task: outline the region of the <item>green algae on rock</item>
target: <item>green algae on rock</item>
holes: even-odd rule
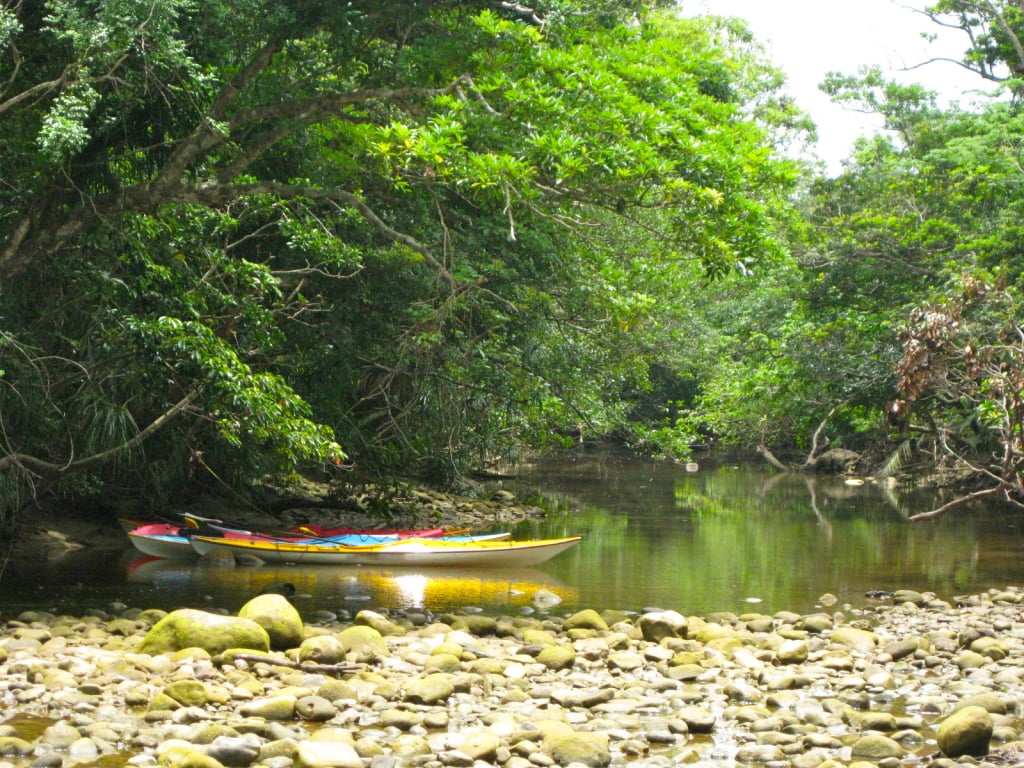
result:
[[[212,654],[222,653],[233,648],[270,651],[270,638],[266,630],[254,621],[242,618],[209,613],[193,609],[179,609],[168,614],[149,630],[139,648],[140,652],[155,655],[195,647],[202,648]]]

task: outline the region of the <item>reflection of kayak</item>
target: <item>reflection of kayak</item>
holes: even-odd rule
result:
[[[218,527],[209,533],[220,537],[272,541],[322,542],[327,541],[356,545],[377,544],[402,538],[421,537],[444,537],[452,533],[442,528],[416,529],[377,529],[326,528],[314,525],[296,527],[278,535]],[[167,558],[192,558],[209,551],[210,547],[196,546],[195,536],[190,534],[198,529],[166,523],[136,523],[132,521],[122,521],[122,525],[134,546],[144,554]],[[493,534],[496,538],[501,534]]]
[[[146,555],[129,563],[127,567],[127,576],[129,581],[137,581],[139,576],[144,580],[146,574],[160,569],[152,567],[154,563],[165,563],[168,559],[157,556]]]
[[[282,541],[254,541],[194,536],[198,542],[214,545],[216,549],[258,557],[265,562],[315,564],[408,566],[505,567],[527,567],[541,563],[578,544],[582,537],[517,541],[452,541],[441,539],[405,539],[376,544],[352,546],[347,544],[297,543]]]
[[[558,600],[573,604],[578,600],[577,589],[567,586],[557,578],[535,568],[428,568],[421,570],[410,568],[389,569],[364,566],[310,566],[300,565],[222,568],[204,566],[195,561],[142,558],[127,566],[129,582],[171,590],[180,597],[183,592],[215,594],[220,602],[241,604],[250,597],[282,583],[291,583],[302,597],[296,604],[304,613],[322,608],[335,611],[341,608],[356,610],[364,608],[455,610],[471,605],[483,608],[529,606],[539,594],[556,596]]]

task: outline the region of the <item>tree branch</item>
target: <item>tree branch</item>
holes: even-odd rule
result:
[[[997,75],[981,67],[972,66],[970,63],[947,57],[933,57],[917,64],[901,68],[901,71],[909,72],[923,67],[933,63],[952,63],[977,75],[987,80],[998,83],[1003,83],[1006,79]]]
[[[804,463],[804,467],[809,467],[814,463],[817,458],[818,446],[819,439],[821,434],[828,422],[839,406],[838,405],[833,407],[821,421],[813,434],[812,439],[811,448]]]
[[[957,498],[935,509],[914,515],[908,518],[910,522],[917,522],[938,517],[952,510],[977,500],[997,495],[1005,491],[1007,486],[1001,484],[993,488],[977,491]]]
[[[13,226],[11,235],[0,251],[0,283],[24,270],[38,255],[50,253],[98,222],[129,212],[149,213],[165,203],[188,202],[203,204],[233,200],[226,192],[233,189],[244,195],[244,187],[231,187],[224,184],[245,171],[264,152],[300,127],[336,114],[346,106],[373,100],[400,101],[462,92],[464,86],[476,95],[472,77],[462,75],[443,88],[404,87],[358,90],[311,99],[299,99],[244,111],[228,116],[231,104],[246,85],[270,64],[277,49],[276,43],[267,43],[218,95],[208,113],[186,138],[182,139],[152,181],[89,199],[71,210],[55,225],[38,206],[26,206],[28,212]],[[217,180],[195,185],[185,184],[186,175],[210,150],[229,140],[232,132],[267,121],[285,121],[254,136],[239,156],[217,175]],[[322,192],[307,189],[298,194],[317,199],[337,199],[357,209],[382,234],[415,250],[451,284],[457,282],[428,248],[410,237],[391,228],[358,197],[350,193],[334,191]],[[288,190],[288,186],[268,182],[249,188],[255,191]]]
[[[35,474],[52,476],[86,469],[103,463],[120,454],[135,448],[187,408],[198,397],[198,390],[193,390],[129,440],[119,445],[91,456],[61,464],[52,463],[27,454],[15,453],[0,457],[0,472],[5,471],[13,466],[21,466]]]
[[[503,10],[510,11],[520,18],[533,25],[540,27],[544,26],[544,22],[537,14],[535,9],[516,2],[510,2],[506,0],[502,0],[496,5]]]

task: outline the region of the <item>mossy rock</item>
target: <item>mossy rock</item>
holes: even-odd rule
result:
[[[832,633],[831,640],[833,643],[847,647],[853,650],[865,653],[874,650],[878,643],[878,636],[873,632],[853,627],[844,626],[836,628]]]
[[[406,699],[411,702],[429,705],[435,705],[447,700],[454,692],[454,684],[450,675],[442,673],[433,673],[413,681],[406,689]]]
[[[343,630],[336,636],[347,654],[360,661],[365,661],[388,656],[388,650],[382,635],[377,629],[366,625],[354,625]]]
[[[4,736],[0,738],[0,756],[5,757],[26,757],[32,755],[34,748],[33,744],[20,738],[12,736]]]
[[[225,768],[218,760],[194,749],[183,746],[175,746],[159,756],[158,764],[163,768]]]
[[[593,768],[603,768],[611,763],[611,754],[607,735],[602,733],[582,732],[574,732],[566,734],[545,736],[542,746],[543,752],[553,759],[556,764],[563,766],[578,763]]]
[[[140,652],[152,655],[175,652],[187,648],[195,647],[202,648],[212,654],[218,654],[233,648],[248,649],[266,652],[270,650],[270,639],[265,629],[252,620],[209,613],[194,609],[179,609],[168,614],[149,630],[139,648]]]
[[[549,669],[554,670],[570,669],[574,666],[576,658],[576,653],[574,647],[566,645],[544,647],[537,656],[537,661]]]
[[[307,661],[319,664],[331,665],[345,662],[346,650],[342,642],[335,635],[319,635],[303,640],[298,649],[298,659],[303,662]]]
[[[208,699],[207,691],[203,683],[195,680],[179,680],[171,683],[163,688],[163,693],[181,705],[192,707],[202,707],[207,703]]]
[[[608,630],[609,626],[603,617],[596,611],[592,609],[584,609],[565,619],[563,625],[566,630],[579,629]]]
[[[382,636],[404,636],[408,631],[402,626],[379,613],[368,610],[362,610],[357,613],[353,620],[353,624],[357,626],[365,626],[373,628]]]
[[[265,629],[269,637],[271,648],[279,651],[297,647],[303,642],[303,622],[297,609],[281,594],[262,594],[248,601],[237,614],[241,618],[250,619]]]
[[[906,751],[899,743],[892,739],[877,733],[870,733],[860,737],[851,747],[851,757],[858,758],[874,762],[889,758],[899,758],[905,755]]]
[[[498,625],[497,620],[493,617],[477,614],[459,615],[459,621],[461,625],[465,630],[478,637],[491,636],[496,635],[498,631]]]
[[[994,726],[994,722],[989,712],[981,706],[968,706],[956,711],[943,721],[937,732],[937,740],[939,748],[947,757],[954,758],[965,756],[981,757],[988,754]]]

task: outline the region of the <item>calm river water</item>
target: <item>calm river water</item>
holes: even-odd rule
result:
[[[531,610],[531,598],[542,588],[562,601],[553,611],[563,613],[586,607],[637,611],[647,607],[670,608],[682,613],[810,611],[825,592],[834,594],[841,604],[864,605],[866,591],[905,588],[934,591],[943,597],[1024,583],[1024,516],[996,508],[974,509],[926,523],[908,523],[907,516],[943,502],[935,493],[909,496],[871,482],[856,486],[839,479],[777,474],[760,466],[702,466],[695,473],[682,466],[622,457],[602,451],[572,455],[523,467],[521,479],[507,486],[522,496],[534,495],[549,511],[547,518],[515,527],[515,539],[583,534],[583,543],[537,568],[517,570],[466,569],[462,571],[293,566],[210,568],[195,563],[141,559],[127,541],[123,552],[75,553],[60,560],[17,569],[10,567],[0,576],[0,617],[31,607],[77,613],[119,602],[138,607],[197,607],[232,611],[269,584],[288,581],[299,589],[294,602],[304,615],[323,609],[343,615],[363,609],[423,609],[436,613],[467,607],[494,614]]]

